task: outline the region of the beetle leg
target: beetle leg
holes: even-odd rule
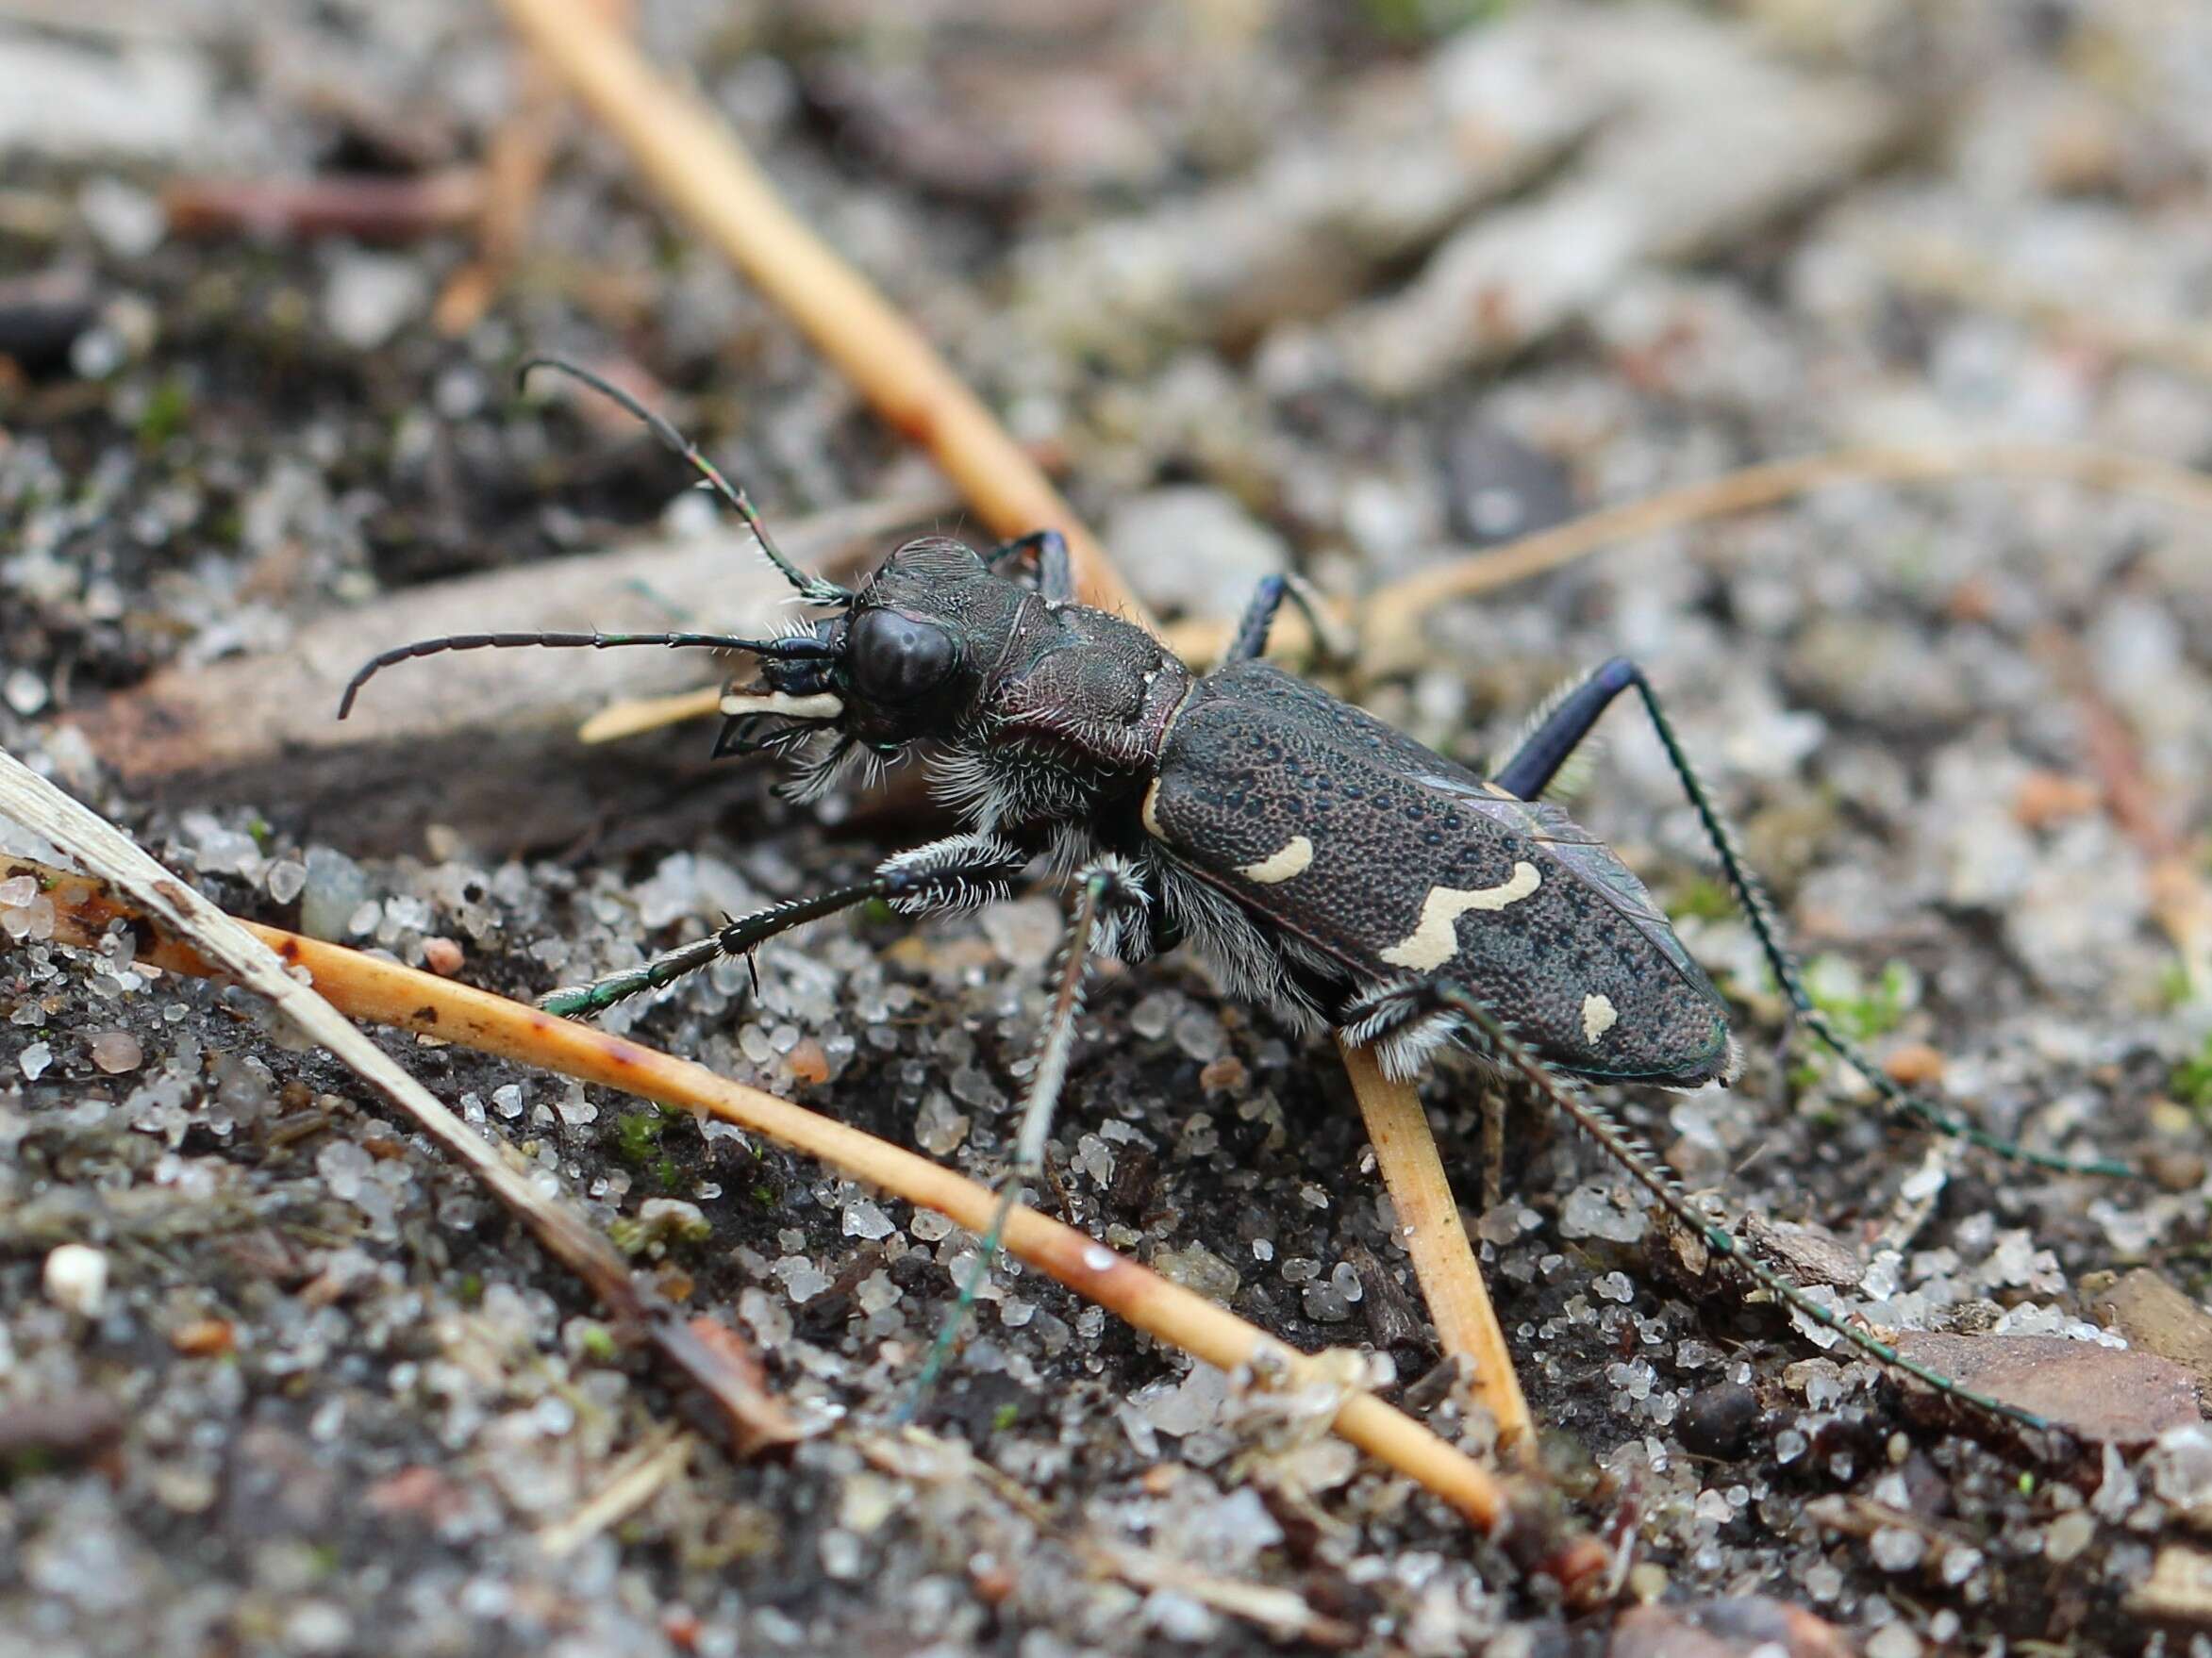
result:
[[[1541,1096],[1592,1139],[1675,1221],[1697,1236],[1713,1258],[1725,1260],[1798,1316],[1832,1332],[1874,1360],[1976,1408],[2031,1429],[2048,1431],[2054,1426],[2037,1415],[1966,1387],[1957,1380],[1908,1357],[1820,1302],[1792,1279],[1759,1261],[1724,1221],[1689,1194],[1643,1136],[1541,1060],[1481,995],[1455,982],[1438,979],[1405,987],[1399,994],[1406,1013],[1446,1011],[1462,1020],[1478,1049],[1491,1061],[1524,1077]]]
[[[1959,1137],[2010,1160],[2062,1172],[2127,1175],[2126,1165],[2104,1159],[2079,1161],[2030,1149],[1993,1134],[1899,1085],[1848,1036],[1812,998],[1797,960],[1783,942],[1781,922],[1770,897],[1741,854],[1735,832],[1712,800],[1648,679],[1633,660],[1616,656],[1566,693],[1492,780],[1522,800],[1539,796],[1615,697],[1631,688],[1638,693],[1770,968],[1804,1027],[1869,1080],[1891,1113],[1945,1135]]]
[[[727,922],[718,931],[634,967],[581,986],[558,988],[540,1000],[541,1008],[562,1017],[590,1016],[634,996],[653,991],[723,958],[749,955],[758,945],[796,926],[875,898],[908,915],[973,907],[1004,895],[1027,863],[1026,855],[991,836],[970,833],[925,844],[885,859],[870,880],[785,902]]]
[[[1013,560],[1036,565],[1039,593],[1050,604],[1073,603],[1077,596],[1069,547],[1061,532],[1048,529],[1033,532],[1004,543],[986,557],[987,568],[997,573],[1002,564]]]
[[[937,1336],[897,1417],[910,1422],[940,1372],[1000,1252],[1005,1229],[1025,1184],[1042,1178],[1049,1134],[1065,1078],[1089,967],[1095,955],[1116,953],[1118,944],[1150,904],[1127,860],[1109,854],[1086,865],[1075,876],[1075,904],[1057,960],[1053,1005],[1041,1032],[1010,1165],[998,1188],[990,1223],[981,1241],[978,1257]]]
[[[1317,591],[1304,577],[1293,572],[1265,576],[1256,589],[1222,660],[1234,663],[1264,655],[1274,620],[1286,597],[1298,606],[1314,636],[1316,660],[1326,664],[1351,661],[1356,644],[1326,611]]]

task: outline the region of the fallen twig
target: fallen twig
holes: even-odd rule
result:
[[[352,1018],[391,1025],[725,1120],[831,1165],[844,1174],[932,1210],[978,1234],[989,1225],[997,1200],[990,1188],[854,1128],[620,1036],[392,962],[274,928],[224,920],[245,928],[289,967],[307,971],[322,1002]],[[1227,1370],[1244,1365],[1297,1368],[1305,1356],[1203,1297],[1125,1259],[1070,1226],[1017,1206],[1005,1231],[1007,1251],[1159,1339]],[[1335,1417],[1334,1430],[1449,1502],[1486,1531],[1505,1522],[1516,1486],[1372,1394],[1349,1396]],[[226,958],[204,955],[194,932],[179,927],[174,906],[19,857],[0,858],[0,880],[26,872],[39,879],[56,910],[56,939],[88,947],[117,919],[130,922],[141,937],[135,959],[188,975],[235,971]],[[421,1092],[380,1051],[371,1050],[399,1085]],[[461,1129],[473,1163],[491,1156],[480,1141]],[[23,816],[6,793],[0,806]],[[353,1043],[362,1038],[336,1020]]]
[[[420,850],[424,822],[443,823],[490,856],[599,832],[612,793],[638,794],[632,761],[576,753],[574,729],[610,695],[669,692],[709,666],[693,654],[612,651],[585,664],[556,651],[447,656],[432,671],[380,680],[345,723],[332,719],[342,686],[371,650],[466,626],[587,629],[666,626],[670,606],[734,627],[772,623],[789,591],[740,532],[641,541],[601,554],[541,562],[412,588],[301,625],[285,652],[169,668],[69,720],[141,796],[188,781],[201,795],[252,799],[264,810],[288,809],[308,827],[341,825],[347,851]],[[806,565],[836,573],[880,555],[887,537],[940,514],[951,497],[941,493],[853,506],[779,525],[781,540]],[[526,787],[533,809],[518,818],[512,802]],[[707,770],[708,743],[700,740],[696,765]]]
[[[1465,1360],[1473,1388],[1495,1418],[1500,1447],[1520,1460],[1528,1460],[1536,1450],[1536,1428],[1439,1158],[1405,1154],[1402,1148],[1410,1136],[1434,1142],[1416,1086],[1386,1078],[1369,1050],[1339,1044],[1406,1248],[1424,1292],[1444,1354]]]
[[[1010,537],[1054,527],[1069,538],[1084,602],[1139,619],[1144,610],[1096,542],[1040,471],[933,348],[872,286],[793,214],[725,124],[691,92],[657,75],[629,40],[592,7],[567,0],[501,0],[509,20],[624,146],[660,194],[776,302],[867,396],[890,425],[928,452],[998,534]]]
[[[459,167],[424,174],[396,177],[340,174],[298,179],[177,179],[164,188],[162,201],[170,229],[180,236],[244,235],[292,238],[341,235],[379,241],[406,241],[466,224],[480,212],[486,196],[485,175],[476,168]]]
[[[97,872],[97,881],[10,861],[10,873],[30,872],[82,905],[118,915],[120,894],[165,938],[172,959],[191,959],[196,971],[228,977],[269,1003],[287,1020],[354,1070],[478,1178],[547,1249],[582,1279],[619,1324],[640,1335],[657,1355],[701,1389],[723,1413],[740,1454],[801,1437],[802,1430],[784,1406],[715,1343],[703,1339],[663,1298],[636,1279],[621,1254],[568,1204],[545,1196],[507,1152],[472,1130],[348,1021],[329,1001],[291,974],[267,943],[152,859],[118,830],[0,749],[0,813],[27,826]],[[90,927],[90,942],[104,929],[105,920]]]
[[[1613,544],[1782,504],[1818,489],[1850,483],[1953,481],[1985,475],[2053,479],[2151,499],[2200,514],[2212,515],[2212,475],[2156,459],[2086,446],[2004,440],[1935,449],[1850,448],[1765,462],[1596,511],[1509,542],[1447,560],[1375,591],[1357,606],[1337,602],[1331,612],[1358,629],[1357,669],[1364,678],[1380,678],[1403,671],[1422,659],[1422,626],[1438,607],[1555,571]],[[1172,625],[1165,636],[1185,660],[1201,666],[1217,658],[1234,631],[1234,621],[1207,621]],[[1294,655],[1310,648],[1310,634],[1300,618],[1286,610],[1271,642],[1271,655]]]
[[[2062,292],[2023,280],[1965,244],[1934,236],[1888,238],[1875,243],[1875,253],[1899,285],[1975,308],[1994,311],[2077,340],[2106,354],[2212,379],[2212,330],[2189,321],[2133,319],[2117,312],[2101,290],[2090,304],[2078,303]]]
[[[1557,569],[1611,543],[1779,504],[1813,490],[1843,483],[1940,481],[1981,475],[2009,475],[2057,480],[2142,496],[2212,516],[2212,477],[2156,459],[2077,445],[2002,441],[1938,449],[1852,448],[1763,463],[1590,514],[1529,537],[1422,572],[1372,594],[1359,617],[1361,671],[1372,674],[1394,672],[1419,659],[1422,621],[1438,606]]]
[[[541,1550],[550,1557],[563,1557],[596,1534],[615,1525],[651,1500],[669,1481],[682,1471],[695,1443],[689,1434],[657,1431],[624,1458],[608,1482],[564,1518],[541,1527],[536,1536]]]
[[[478,221],[476,256],[453,274],[441,291],[433,311],[436,327],[448,336],[463,335],[480,320],[497,296],[522,252],[564,121],[558,80],[537,55],[521,50],[516,70],[518,88],[515,103],[491,134],[484,153],[485,188]],[[630,24],[631,0],[593,0],[610,28],[624,28]]]
[[[868,1435],[861,1443],[862,1453],[878,1469],[896,1478],[963,1493],[990,1492],[1000,1502],[1075,1555],[1090,1570],[1147,1592],[1167,1587],[1188,1595],[1219,1611],[1242,1619],[1283,1640],[1298,1640],[1334,1650],[1357,1644],[1357,1627],[1316,1611],[1305,1596],[1296,1591],[1201,1571],[1155,1549],[1099,1538],[1057,1524],[1044,1505],[1016,1481],[958,1444],[908,1426],[900,1436]]]

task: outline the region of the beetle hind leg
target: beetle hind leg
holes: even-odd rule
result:
[[[1783,942],[1782,926],[1772,902],[1739,849],[1737,835],[1707,791],[1649,680],[1632,660],[1618,656],[1602,665],[1564,695],[1492,779],[1520,799],[1537,799],[1571,760],[1609,704],[1624,690],[1636,690],[1774,977],[1790,1003],[1796,1020],[1822,1044],[1867,1078],[1891,1113],[1933,1131],[1964,1139],[2006,1159],[2060,1172],[2125,1175],[2132,1172],[2124,1164],[2102,1159],[2080,1161],[2028,1148],[1989,1132],[1896,1083],[1812,998],[1797,959]]]
[[[1969,1388],[1952,1377],[1910,1358],[1815,1297],[1792,1278],[1757,1259],[1723,1218],[1688,1191],[1648,1140],[1538,1056],[1482,996],[1453,980],[1434,979],[1399,987],[1402,1003],[1448,1010],[1464,1020],[1480,1052],[1527,1081],[1538,1094],[1591,1139],[1676,1223],[1696,1236],[1715,1262],[1723,1262],[1789,1309],[1794,1317],[1831,1332],[1875,1361],[1979,1410],[2033,1430],[2049,1431],[2053,1425],[2037,1414]]]

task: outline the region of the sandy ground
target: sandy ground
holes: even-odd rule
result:
[[[1448,1069],[1425,1089],[1554,1464],[1583,1522],[1622,1546],[1621,1604],[1575,1615],[1435,1500],[1327,1441],[1264,1439],[1241,1385],[1161,1350],[1031,1273],[1004,1270],[924,1418],[1030,1493],[869,1464],[862,1436],[898,1403],[973,1242],[777,1149],[459,1052],[386,1038],[413,1072],[634,1246],[672,1296],[727,1314],[825,1432],[781,1459],[735,1462],[519,1229],[348,1075],[213,987],[43,943],[36,894],[0,897],[0,1652],[1122,1652],[1310,1646],[1100,1558],[1102,1548],[1290,1593],[1343,1644],[1376,1653],[1793,1650],[2123,1650],[2212,1627],[2212,1608],[2142,1584],[2189,1577],[2188,1514],[2212,1489],[2204,1429],[2127,1430],[2122,1339],[2204,1372],[2211,997],[2167,924],[2204,870],[2212,724],[2212,527],[2173,504],[2031,474],[1857,484],[1632,543],[1434,617],[1418,651],[1361,692],[1380,714],[1472,762],[1573,670],[1629,651],[1666,693],[1840,1020],[1981,1121],[2045,1147],[2131,1158],[2141,1181],[2040,1176],[1883,1124],[1860,1078],[1785,1038],[1777,1000],[1655,743],[1624,708],[1577,811],[1645,877],[1734,1002],[1751,1062],[1738,1088],[1620,1100],[1690,1185],[1763,1221],[1772,1254],[1883,1329],[2039,1339],[2079,1439],[2052,1455],[1984,1423],[1916,1413],[1888,1378],[1697,1270],[1594,1151],[1518,1102],[1486,1171],[1475,1075]],[[725,110],[804,213],[895,298],[1041,455],[1156,607],[1218,618],[1272,568],[1355,593],[1491,540],[1760,460],[1854,445],[2072,444],[2212,464],[2212,11],[2170,4],[1801,7],[930,5],[643,6],[642,39]],[[707,731],[662,733],[610,760],[414,668],[438,739],[156,775],[84,722],[149,680],[274,661],[363,605],[629,542],[683,542],[707,521],[675,462],[587,407],[509,390],[522,355],[566,351],[652,390],[781,522],[939,493],[927,471],[719,259],[668,226],[606,141],[552,104],[549,178],[480,318],[441,330],[477,241],[438,201],[509,129],[517,66],[491,15],[428,5],[58,8],[8,0],[1,23],[0,364],[0,743],[110,814],[232,911],[385,949],[524,997],[869,865],[928,816],[918,804],[784,806],[757,767],[702,777]],[[1172,960],[1106,975],[1082,1029],[1045,1206],[1299,1345],[1372,1348],[1401,1401],[1449,1437],[1482,1435],[1447,1385],[1337,1061]],[[1046,891],[941,923],[848,916],[698,979],[616,1025],[990,1179],[1002,1166],[1060,911]],[[268,205],[272,184],[367,173],[399,198],[327,235]],[[163,188],[214,177],[257,187],[263,224],[184,235]],[[446,627],[534,626],[527,576]],[[565,695],[598,700],[597,661],[562,667]]]

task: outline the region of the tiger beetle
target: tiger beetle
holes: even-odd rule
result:
[[[1654,1149],[1577,1085],[1724,1086],[1739,1068],[1726,1004],[1638,877],[1546,795],[1611,703],[1633,692],[1655,732],[1796,1021],[1867,1078],[1895,1115],[2021,1163],[2071,1173],[2126,1174],[2121,1164],[2074,1161],[2003,1140],[1897,1084],[1813,1001],[1768,900],[1644,673],[1627,658],[1610,659],[1552,700],[1492,775],[1479,775],[1262,658],[1272,622],[1287,599],[1326,634],[1302,584],[1279,575],[1262,581],[1218,668],[1197,674],[1139,625],[1078,603],[1067,542],[1048,529],[982,553],[942,536],[906,541],[856,589],[800,572],[783,555],[750,501],[663,418],[592,373],[554,359],[536,359],[617,401],[684,458],[741,519],[801,600],[828,613],[772,638],[693,632],[466,634],[423,640],[374,656],[345,688],[339,718],[382,667],[443,652],[486,648],[653,646],[747,653],[758,660],[757,683],[724,693],[715,756],[772,752],[796,761],[790,798],[816,798],[846,771],[923,753],[937,797],[966,824],[962,831],[883,859],[868,880],[773,905],[639,966],[542,998],[548,1012],[589,1016],[757,946],[799,924],[873,900],[907,916],[969,909],[1002,896],[1039,858],[1075,895],[1016,1141],[979,1259],[922,1367],[908,1410],[937,1375],[997,1253],[1007,1217],[1025,1185],[1039,1180],[1092,961],[1139,962],[1187,944],[1226,986],[1306,1035],[1329,1030],[1373,1050],[1386,1075],[1407,1080],[1445,1043],[1528,1080],[1678,1223],[1770,1295],[1879,1362],[1981,1410],[2040,1430],[2042,1418],[1968,1389],[1850,1323],[1761,1261],[1671,1175]]]

